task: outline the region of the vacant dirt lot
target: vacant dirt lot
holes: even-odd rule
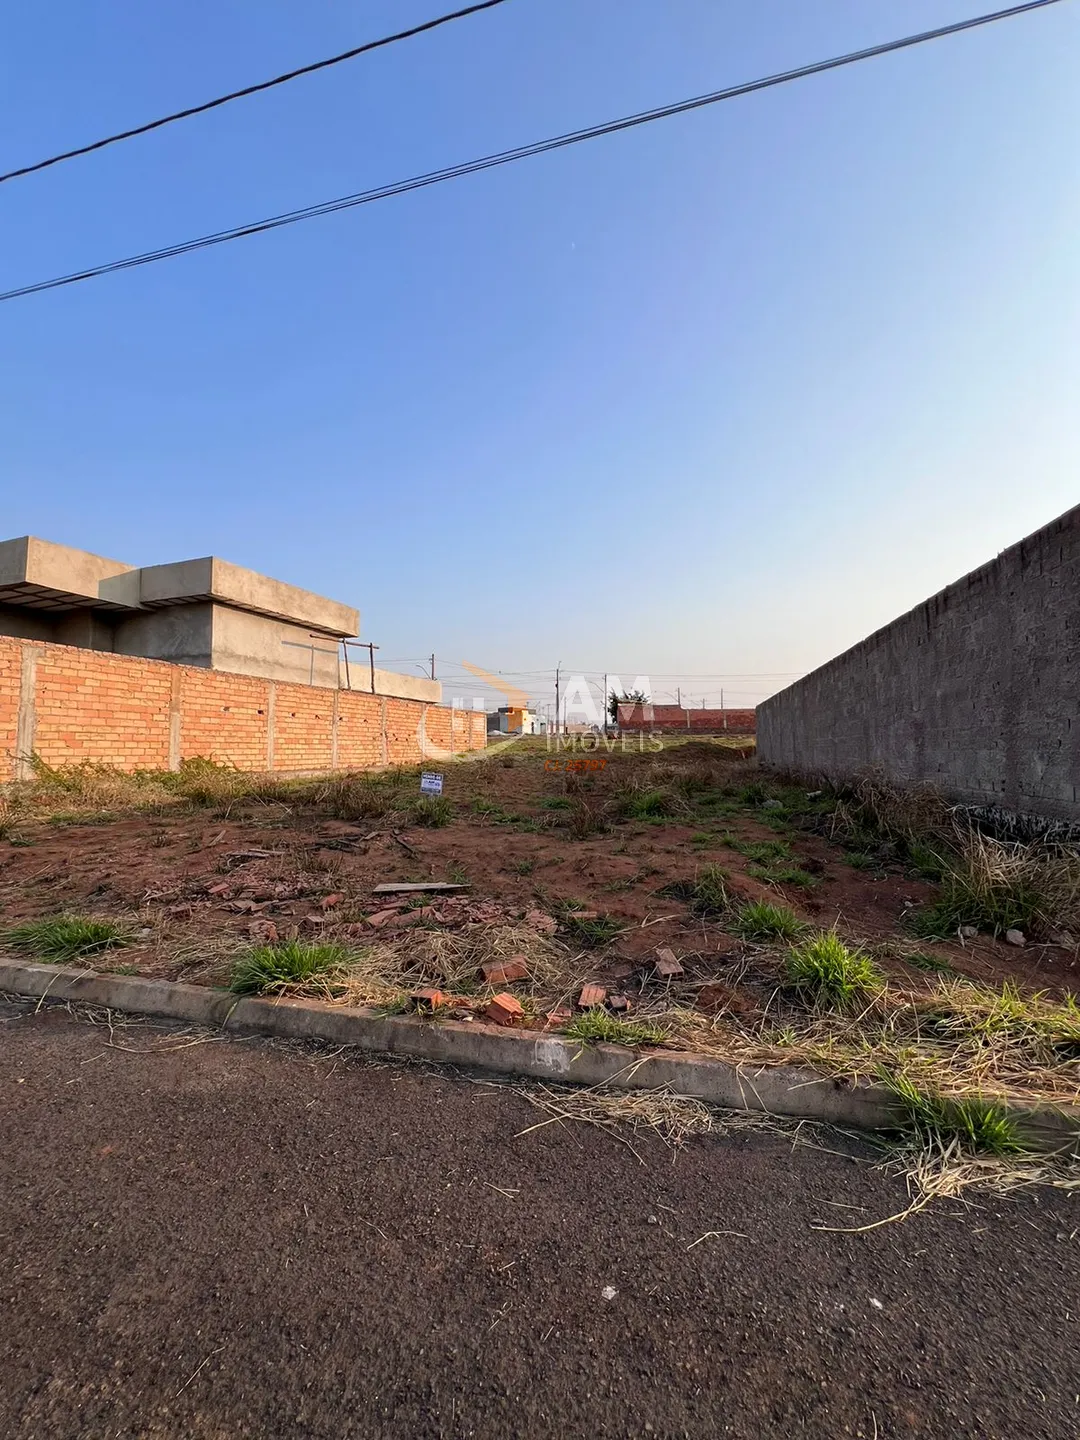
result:
[[[929,900],[934,888],[897,864],[853,869],[840,845],[803,827],[806,817],[776,816],[745,791],[757,781],[756,766],[713,744],[694,742],[671,746],[661,754],[628,752],[602,756],[604,769],[573,771],[585,759],[538,748],[448,767],[444,783],[453,818],[443,828],[418,827],[390,816],[341,821],[317,806],[244,800],[205,807],[177,803],[150,813],[103,812],[55,795],[50,820],[23,820],[0,840],[0,902],[9,921],[66,911],[138,917],[144,932],[121,959],[143,972],[190,980],[222,978],[227,968],[204,942],[244,943],[266,918],[283,934],[364,935],[348,928],[384,906],[371,892],[377,883],[436,879],[467,884],[472,901],[492,902],[502,914],[576,904],[617,922],[620,934],[595,957],[600,974],[609,960],[645,958],[660,946],[730,964],[747,951],[721,924],[696,922],[664,889],[711,864],[723,866],[740,898],[783,899],[809,922],[873,942],[897,937],[904,909]],[[1019,952],[983,934],[970,942],[922,946],[959,973],[988,981],[1009,978],[1056,989],[1070,989],[1078,975],[1075,953],[1047,944]],[[699,783],[677,813],[641,818],[620,816],[615,798],[631,786],[666,792],[687,775]],[[790,865],[760,864],[730,844],[776,844],[790,852]],[[572,828],[577,806],[601,811],[607,801],[607,829],[578,837]],[[920,983],[921,970],[885,954],[882,966],[904,982]],[[404,787],[417,789],[416,775],[405,776]]]
[[[541,1437],[880,1437],[1072,1440],[1078,1432],[1075,1202],[1049,1190],[943,1206],[863,1235],[815,1229],[863,1224],[903,1208],[905,1188],[873,1167],[865,1146],[839,1137],[732,1132],[693,1141],[674,1154],[649,1136],[560,1123],[529,1131],[543,1116],[512,1089],[254,1040],[211,1039],[143,1025],[90,1025],[59,1010],[0,1007],[0,1293],[4,1307],[0,1432],[13,1440],[327,1440]]]
[[[119,920],[130,943],[93,956],[92,965],[215,985],[227,984],[238,952],[262,941],[335,942],[364,957],[340,993],[347,1002],[405,1005],[416,986],[441,987],[465,1013],[481,1012],[499,985],[483,984],[477,968],[485,960],[523,955],[530,975],[517,985],[528,1027],[562,1027],[586,981],[626,1000],[630,1019],[658,1023],[667,1042],[772,1064],[801,1056],[843,1070],[872,1073],[889,1045],[888,1063],[939,1062],[942,984],[977,982],[948,997],[950,1085],[1023,1089],[1036,1069],[1031,1091],[1070,1100],[1080,1088],[1080,1016],[1056,1015],[1049,1050],[1042,1037],[1050,1020],[993,1008],[1004,982],[1066,998],[1076,990],[1077,950],[1037,938],[1020,950],[986,934],[949,941],[915,939],[904,918],[932,900],[937,889],[888,844],[858,853],[836,836],[832,813],[837,798],[759,777],[754,761],[710,742],[694,741],[651,752],[574,755],[527,746],[446,767],[445,801],[418,810],[419,776],[413,772],[297,786],[213,772],[175,796],[145,782],[87,772],[49,779],[14,810],[0,844],[0,902],[8,925],[61,912]],[[783,986],[784,941],[739,933],[738,914],[753,900],[782,904],[805,933],[831,929],[866,951],[889,988],[869,1039],[842,1017],[809,1013]],[[375,885],[434,880],[464,887],[448,897],[379,898]],[[692,890],[703,876],[719,877],[727,908],[703,910]],[[1017,1022],[1022,1044],[995,1048],[988,1068],[983,1041]],[[663,980],[651,968],[661,947],[678,956],[683,973]]]

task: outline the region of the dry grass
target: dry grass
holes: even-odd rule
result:
[[[1080,1166],[1067,1156],[1023,1154],[1008,1156],[972,1156],[955,1139],[947,1144],[930,1144],[914,1150],[896,1152],[885,1166],[904,1175],[909,1189],[920,1208],[933,1200],[965,1198],[967,1192],[977,1189],[1007,1195],[1034,1185],[1047,1186],[1070,1192],[1080,1192]]]
[[[548,1120],[519,1132],[523,1136],[550,1124],[562,1122],[586,1123],[615,1133],[624,1126],[639,1132],[651,1131],[672,1148],[678,1148],[692,1137],[711,1133],[716,1128],[724,1128],[728,1115],[720,1116],[704,1103],[694,1098],[674,1094],[665,1089],[630,1091],[611,1090],[601,1087],[582,1089],[531,1084],[513,1087],[531,1104],[549,1116]]]
[[[1027,931],[1045,931],[1056,926],[1066,929],[1080,927],[1080,854],[1069,848],[1038,843],[1002,842],[963,826],[954,831],[954,844],[942,878],[940,898],[914,918],[921,934],[945,938],[955,935],[961,926],[970,925],[997,935],[1012,927]]]
[[[227,812],[240,802],[317,810],[342,819],[386,818],[440,824],[450,819],[449,801],[433,807],[418,794],[418,770],[400,769],[383,772],[345,772],[327,777],[295,779],[238,769],[231,765],[197,757],[185,761],[176,772],[147,770],[128,772],[93,762],[53,767],[34,757],[34,781],[10,784],[3,801],[9,819],[43,819],[60,815],[69,820],[106,818],[123,813],[162,813],[189,805]],[[0,813],[0,831],[4,823],[4,814]]]
[[[883,838],[928,844],[936,840],[944,846],[951,842],[955,827],[949,807],[941,795],[930,786],[899,786],[887,781],[879,772],[867,771],[845,788],[833,811],[829,825],[831,836],[849,845]]]
[[[522,957],[529,968],[529,978],[514,987],[530,1009],[539,1009],[544,997],[569,995],[581,982],[581,972],[575,968],[569,951],[556,940],[522,924],[478,927],[461,931],[413,930],[400,938],[370,945],[350,960],[338,999],[349,1005],[384,1005],[415,988],[433,983],[450,993],[466,996],[483,996],[493,992],[480,978],[480,965]]]
[[[747,1021],[727,1011],[711,1018],[689,1008],[650,1012],[649,1019],[665,1024],[668,1046],[690,1050],[750,1068],[800,1064],[849,1080],[877,1082],[883,1072],[906,1077],[922,1089],[948,1097],[980,1095],[1028,1105],[1080,1105],[1080,1012],[1074,1000],[1060,1003],[947,979],[924,991],[888,984],[869,998],[861,1010],[846,1013],[808,1009],[791,1002],[778,989],[760,1017]]]

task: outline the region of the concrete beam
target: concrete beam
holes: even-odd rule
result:
[[[0,542],[0,597],[8,604],[44,605],[50,608],[68,608],[89,605],[118,605],[122,608],[126,602],[102,596],[101,585],[118,576],[129,574],[133,567],[104,557],[30,536]]]
[[[140,572],[140,604],[150,608],[211,600],[229,607],[294,623],[330,637],[351,637],[359,632],[359,612],[351,607],[213,557],[197,559],[143,568]]]
[[[420,677],[391,672],[376,668],[374,674],[376,695],[415,700],[438,704],[442,704],[442,682]],[[358,663],[355,650],[350,657],[351,690],[371,693],[370,683],[371,679],[369,667],[364,664],[362,657]],[[341,666],[341,680],[344,689],[344,667]]]

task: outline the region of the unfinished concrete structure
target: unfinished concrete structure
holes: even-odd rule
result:
[[[141,568],[28,536],[0,542],[0,636],[44,641],[282,681],[351,689],[439,704],[442,694],[440,683],[370,667],[362,649],[350,665],[344,662],[342,642],[359,634],[359,613],[353,608],[211,556]]]
[[[872,766],[898,782],[928,782],[957,801],[1072,822],[1080,822],[1080,505],[757,707],[758,752],[763,762],[808,774],[841,779]]]

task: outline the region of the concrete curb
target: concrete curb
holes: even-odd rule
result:
[[[385,1016],[369,1009],[349,1008],[311,1000],[237,997],[228,992],[180,983],[0,959],[0,993],[56,1001],[69,1001],[244,1033],[327,1041],[370,1051],[562,1083],[630,1090],[663,1088],[723,1108],[815,1120],[869,1130],[897,1128],[898,1110],[885,1087],[828,1078],[806,1068],[788,1066],[740,1067],[704,1056],[665,1050],[637,1051],[611,1044],[585,1046],[562,1036],[512,1031],[475,1022],[433,1021],[416,1016]],[[1080,1144],[1080,1109],[1043,1109],[1015,1111],[1033,1140],[1048,1149]]]

